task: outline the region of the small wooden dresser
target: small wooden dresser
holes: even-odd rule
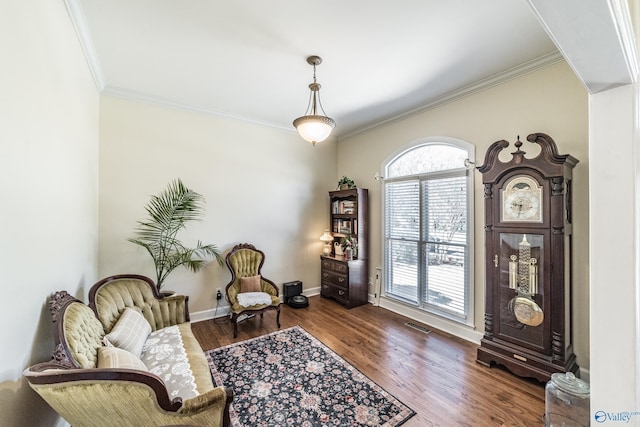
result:
[[[368,284],[367,280],[366,263],[364,260],[357,260],[347,261],[341,256],[321,256],[321,296],[334,299],[345,307],[350,308],[362,305],[368,302]]]

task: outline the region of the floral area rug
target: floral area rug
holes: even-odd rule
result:
[[[326,426],[400,426],[416,413],[387,392],[360,372],[301,327],[298,326],[212,350],[206,352],[215,384],[231,387],[235,392],[230,412],[233,426],[284,426],[301,427]]]

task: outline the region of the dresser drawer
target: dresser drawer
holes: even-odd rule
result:
[[[347,274],[348,272],[348,264],[344,262],[341,262],[328,259],[323,259],[321,265],[323,270],[331,270],[340,273]]]
[[[326,282],[343,287],[348,287],[348,277],[344,274],[337,273],[331,270],[322,269],[321,276],[321,281]]]
[[[347,302],[349,298],[349,291],[348,287],[335,286],[335,284],[327,282],[322,282],[321,287],[321,296],[333,298],[337,300],[342,303]]]

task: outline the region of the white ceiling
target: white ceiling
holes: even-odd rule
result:
[[[341,138],[384,121],[414,112],[477,87],[562,58],[525,0],[324,0],[225,1],[215,0],[67,0],[98,85],[104,92],[162,102],[222,115],[259,122],[293,131],[292,120],[305,112],[313,69],[306,61],[307,55],[320,55],[324,61],[317,69],[317,81],[322,84],[321,99],[326,113],[337,122],[335,135]]]

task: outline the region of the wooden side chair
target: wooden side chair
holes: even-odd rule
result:
[[[231,273],[231,280],[225,288],[226,295],[230,305],[231,319],[234,325],[234,338],[237,337],[237,329],[240,316],[245,315],[249,316],[259,314],[262,318],[265,311],[276,310],[276,323],[280,329],[280,307],[281,301],[278,288],[272,281],[262,276],[261,271],[265,258],[264,253],[250,244],[245,243],[236,245],[226,256],[226,263]]]

